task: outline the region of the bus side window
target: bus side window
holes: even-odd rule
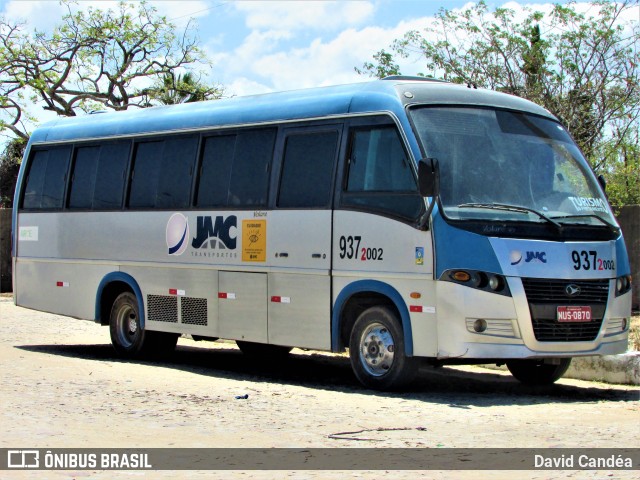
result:
[[[262,129],[248,132],[242,132],[237,135],[233,162],[229,182],[228,202],[228,206],[262,207],[266,206],[267,200],[270,169],[276,135],[276,129]]]
[[[121,209],[125,181],[125,177],[130,145],[129,141],[119,143],[108,143],[98,146],[82,146],[76,148],[70,191],[69,204],[69,209]]]
[[[190,191],[198,140],[196,136],[176,136],[160,141],[139,142],[136,146],[133,163],[129,207],[134,208],[185,208],[189,206]]]
[[[320,208],[329,206],[331,197],[334,167],[338,142],[338,130],[289,135],[286,140],[277,206],[281,208]]]
[[[23,200],[23,209],[62,209],[71,147],[65,147],[36,151],[32,157]]]
[[[236,141],[236,135],[222,135],[205,138],[199,175],[195,201],[195,207],[221,207],[226,206],[228,191],[228,187]]]
[[[422,198],[418,194],[416,181],[406,153],[395,127],[391,126],[352,130],[350,145],[348,167],[346,182],[341,201],[342,206],[358,207],[390,214],[411,220],[418,217],[424,205]]]
[[[277,129],[265,129],[241,131],[204,138],[200,171],[196,189],[195,206],[200,208],[213,207],[236,207],[245,206],[258,207],[266,205],[267,200],[269,173]]]

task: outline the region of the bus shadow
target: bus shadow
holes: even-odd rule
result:
[[[354,393],[393,398],[413,399],[430,403],[446,404],[453,408],[460,408],[502,405],[529,405],[539,403],[564,403],[610,401],[621,402],[638,401],[640,394],[638,390],[603,384],[569,385],[561,381],[551,386],[535,387],[522,385],[509,375],[480,371],[465,371],[443,367],[422,366],[417,380],[410,387],[401,392],[378,392],[363,388],[353,376],[348,357],[308,353],[292,353],[286,359],[274,362],[248,357],[235,348],[203,348],[179,345],[169,358],[153,360],[131,360],[120,358],[109,344],[96,344],[91,345],[28,345],[16,346],[19,350],[97,361],[106,361],[125,364],[156,365],[210,377],[252,382],[302,386],[345,393]]]

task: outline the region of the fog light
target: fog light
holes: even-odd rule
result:
[[[482,319],[477,319],[474,323],[473,327],[475,332],[480,333],[484,332],[487,328],[487,324],[486,320]]]
[[[622,321],[622,330],[623,332],[626,331],[628,323],[628,319],[627,318],[623,318]]]

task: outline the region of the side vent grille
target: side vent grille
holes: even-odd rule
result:
[[[161,322],[178,323],[178,304],[177,297],[171,296],[149,295],[147,296],[148,310],[148,318],[152,321]]]
[[[203,326],[208,326],[208,319],[207,300],[202,298],[155,295],[148,295],[147,298],[148,309],[147,316],[150,321],[172,323],[178,323],[179,319],[181,324]],[[180,312],[180,317],[177,313]]]
[[[181,300],[181,322],[185,324],[207,326],[208,323],[207,318],[207,299],[184,297]]]

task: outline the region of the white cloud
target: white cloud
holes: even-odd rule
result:
[[[214,55],[214,70],[223,74],[222,82],[226,84],[228,93],[239,95],[262,92],[270,90],[286,90],[328,85],[366,81],[368,77],[357,74],[354,69],[372,58],[373,54],[383,48],[387,48],[394,39],[401,37],[408,30],[422,28],[431,17],[415,18],[409,22],[401,22],[391,28],[373,27],[351,28],[341,31],[332,38],[325,40],[319,37],[299,46],[284,48],[277,44],[281,40],[292,36],[279,36],[275,30],[267,32],[252,32],[234,52]],[[402,71],[408,74],[416,73],[415,59],[402,60]],[[252,82],[241,81],[236,83],[236,78],[252,78]]]
[[[246,24],[250,29],[259,30],[314,30],[331,31],[339,30],[348,26],[359,25],[371,18],[374,12],[374,7],[372,3],[367,1],[349,1],[345,2],[329,1],[243,1],[234,3],[235,9],[246,14]]]

